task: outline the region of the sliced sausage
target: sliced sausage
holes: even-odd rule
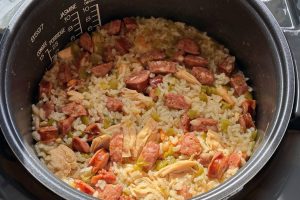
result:
[[[141,70],[143,71],[139,71],[132,74],[128,77],[125,80],[126,87],[130,89],[137,90],[139,92],[144,92],[146,89],[148,85],[149,81],[150,72],[147,70]]]
[[[147,164],[143,165],[143,169],[147,171],[151,169],[154,165],[159,156],[159,154],[160,146],[156,143],[152,141],[150,141],[144,146],[140,155],[138,159],[139,160],[146,163]]]
[[[109,111],[118,112],[122,112],[123,106],[123,105],[122,101],[119,100],[115,98],[109,97],[107,97],[107,99],[106,106]]]
[[[111,171],[107,171],[104,169],[100,169],[102,170],[99,170],[97,175],[93,176],[91,179],[91,183],[92,185],[96,185],[99,180],[104,180],[107,184],[111,184],[115,182],[116,181],[116,177],[114,173]]]
[[[111,161],[119,163],[123,162],[122,161],[122,157],[123,141],[123,133],[116,133],[112,138],[110,143],[109,148],[111,159]]]
[[[189,38],[182,38],[184,39],[180,39],[177,44],[177,48],[180,50],[183,50],[184,52],[197,55],[200,54],[200,51],[198,46],[196,42],[193,40]]]
[[[83,48],[84,50],[89,52],[92,53],[93,51],[93,46],[92,37],[91,39],[90,35],[86,32],[80,36],[79,41],[79,46]]]
[[[242,104],[241,107],[242,105],[243,112],[244,114],[249,113],[253,116],[255,114],[256,102],[257,101],[253,100],[247,99],[249,100],[245,100]]]
[[[116,35],[120,32],[121,28],[121,22],[122,24],[121,20],[114,20],[104,25],[103,27],[107,32],[108,34],[112,35]]]
[[[51,113],[54,112],[55,107],[53,103],[54,102],[48,101],[44,103],[41,107],[43,109],[45,113],[45,117],[48,118]]]
[[[190,128],[190,119],[186,113],[185,113],[181,116],[180,121],[180,126],[179,124],[180,129],[181,129],[185,132],[189,132]]]
[[[184,96],[176,94],[170,93],[169,93],[164,96],[164,104],[169,108],[175,109],[179,110],[182,109],[186,110],[190,108],[190,104],[189,104],[185,101]]]
[[[115,49],[111,46],[106,46],[108,47],[104,47],[103,54],[102,53],[103,61],[106,62],[110,62],[114,61],[115,57],[114,52],[113,54],[113,49]]]
[[[239,123],[242,128],[244,131],[249,128],[254,127],[255,127],[251,114],[247,113],[246,114],[242,114],[239,118]]]
[[[184,134],[182,140],[180,142],[180,148],[179,152],[182,154],[189,156],[193,155],[194,154],[200,154],[202,150],[202,148],[200,142],[193,132],[189,132],[189,133]]]
[[[97,190],[99,191],[99,195],[100,199],[105,200],[119,200],[120,196],[122,195],[122,191],[123,189],[121,185],[118,185],[106,184],[103,190]]]
[[[212,179],[221,179],[226,170],[227,170],[228,166],[228,158],[221,153],[222,152],[217,152],[214,156],[211,162],[208,167],[208,172],[207,176]]]
[[[224,73],[228,75],[231,74],[234,69],[235,63],[235,58],[231,56],[226,57],[218,66],[218,69],[219,71]]]
[[[150,78],[150,82],[149,80],[150,85],[152,88],[156,88],[159,84],[163,82],[163,76],[162,75],[158,75],[158,76],[153,77],[155,78]]]
[[[229,168],[239,168],[241,164],[241,155],[235,152],[234,152],[230,154],[228,158],[228,164]]]
[[[95,191],[95,189],[86,183],[80,180],[76,179],[75,181],[74,179],[74,184],[75,188],[79,190],[84,193],[91,195],[93,195]]]
[[[51,82],[50,82],[43,80],[39,83],[39,97],[42,97],[42,94],[49,95],[51,94],[52,87],[53,87]]]
[[[193,67],[192,69],[192,73],[201,84],[206,85],[213,85],[215,79],[214,76],[213,72],[212,72],[206,68],[200,67]]]
[[[100,129],[96,123],[95,123],[88,125],[84,131],[84,133],[86,133],[88,135],[87,140],[89,142],[91,141],[101,133]]]
[[[148,61],[148,66],[151,73],[159,74],[163,74],[174,73],[177,71],[176,68],[177,64],[176,62],[168,61],[150,61],[149,63]]]
[[[87,115],[87,111],[84,107],[83,105],[73,102],[72,102],[70,103],[69,103],[62,107],[62,111],[63,113],[72,117],[76,117],[74,118],[81,116],[85,116]]]
[[[127,17],[123,18],[123,21],[127,32],[130,32],[136,29],[137,27],[137,23],[135,18],[130,17]]]
[[[141,55],[140,60],[140,62],[144,65],[148,63],[150,61],[155,61],[164,59],[166,56],[164,52],[160,50],[153,50],[148,52],[147,52]]]
[[[185,200],[192,198],[192,195],[189,191],[189,187],[186,185],[184,185],[180,190],[179,189],[177,193],[182,196]]]
[[[115,48],[120,55],[123,55],[129,52],[129,50],[132,46],[132,45],[126,38],[122,37],[118,39],[116,39]]]
[[[216,131],[218,131],[218,126],[217,128],[218,123],[219,122],[213,119],[207,118],[197,118],[195,119],[190,122],[191,126],[191,130],[194,131],[198,131],[202,132],[203,131],[205,132],[209,130]]]
[[[248,91],[248,86],[245,79],[244,75],[240,73],[233,75],[230,80],[231,85],[234,89],[237,95],[241,95]]]
[[[185,52],[181,50],[179,50],[175,52],[172,56],[172,60],[176,61],[180,63],[181,63],[185,60],[184,59]]]
[[[72,128],[72,124],[75,119],[73,118],[75,117],[70,117],[68,118],[67,118],[63,120],[59,121],[58,125],[59,133],[63,135],[67,134]]]
[[[89,144],[85,141],[84,141],[78,137],[74,137],[72,141],[72,148],[74,151],[78,151],[82,153],[89,153],[90,149]]]
[[[101,169],[105,168],[108,162],[109,158],[109,153],[108,153],[103,149],[98,150],[94,155],[93,155],[88,164],[88,165],[93,167],[92,168],[93,173],[96,173]]]
[[[183,61],[186,66],[191,67],[207,67],[208,63],[208,61],[204,58],[200,56],[188,55],[186,56],[185,56]]]
[[[103,77],[111,71],[113,67],[113,62],[108,62],[110,63],[106,63],[98,65],[92,68],[91,69],[91,73],[98,77]]]
[[[47,126],[45,127],[40,127],[38,130],[39,136],[40,134],[40,139],[41,141],[46,143],[54,141],[58,136],[58,129],[56,127],[52,126]]]
[[[59,79],[60,84],[64,84],[71,80],[72,79],[72,75],[70,66],[64,63],[61,63],[59,66],[58,77],[58,81]]]

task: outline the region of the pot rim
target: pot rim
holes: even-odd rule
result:
[[[253,0],[246,3],[250,10],[253,8],[254,14],[258,15],[269,29],[270,34],[280,56],[281,65],[286,67],[281,69],[281,80],[279,85],[280,91],[279,90],[278,108],[275,114],[273,122],[274,126],[269,126],[267,131],[271,133],[262,146],[259,147],[259,151],[255,152],[245,166],[240,169],[238,173],[217,187],[199,196],[194,197],[193,199],[222,199],[230,197],[242,189],[244,185],[252,179],[261,169],[267,162],[273,154],[280,143],[288,125],[292,111],[295,92],[295,77],[293,61],[287,41],[276,20],[266,6],[259,0]],[[33,8],[38,5],[39,1],[31,0],[25,0],[9,24],[8,28],[3,37],[0,46],[0,70],[2,78],[0,81],[0,90],[2,94],[0,98],[1,119],[0,125],[6,140],[16,156],[23,165],[36,179],[53,192],[66,199],[95,199],[70,187],[52,174],[43,166],[38,159],[33,157],[30,153],[15,129],[8,110],[7,99],[5,95],[6,81],[6,73],[5,66],[8,52],[4,50],[9,48],[21,22],[20,21],[23,15],[27,15],[27,10]],[[14,34],[9,34],[10,31]]]

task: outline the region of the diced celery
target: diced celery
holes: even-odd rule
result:
[[[224,110],[228,110],[233,108],[233,105],[226,103],[228,102],[222,101],[221,100],[221,105],[222,103],[221,108]]]
[[[105,129],[111,126],[112,122],[112,121],[109,117],[105,117],[103,120],[103,128]]]
[[[255,141],[257,137],[257,130],[254,130],[252,133],[251,137],[253,141]]]
[[[246,99],[251,100],[253,99],[252,93],[248,91],[244,94],[244,95]]]
[[[199,114],[196,110],[190,109],[189,109],[187,113],[187,114],[190,119],[194,119],[197,118],[198,114]]]
[[[174,136],[176,133],[174,129],[175,128],[169,128],[168,130],[167,128],[166,135],[169,136]]]
[[[89,123],[89,118],[86,116],[81,116],[81,120],[84,125],[88,125]]]
[[[159,122],[160,121],[160,117],[158,113],[157,112],[153,112],[152,111],[151,116],[155,121]]]
[[[163,154],[163,158],[167,158],[167,157],[175,155],[174,154],[173,148],[171,145],[168,150],[169,151],[164,152]]]
[[[148,165],[149,165],[149,163],[140,159],[139,158],[133,168],[136,170],[137,170],[141,171],[143,168],[144,167]]]
[[[194,177],[197,177],[203,174],[204,170],[203,167],[199,166],[197,171],[195,172]]]
[[[48,121],[48,125],[51,126],[55,123],[55,120],[53,119],[49,119]]]
[[[101,60],[101,56],[98,54],[94,53],[92,54],[91,55],[90,60],[93,65],[95,65],[99,64]]]
[[[113,90],[118,89],[118,80],[114,79],[113,79],[109,81],[109,85],[110,89],[115,89]]]
[[[207,97],[206,93],[202,92],[200,92],[199,97],[200,100],[206,102],[208,101],[208,97]]]
[[[100,89],[105,90],[110,88],[108,84],[104,82],[100,82],[99,85]]]
[[[155,90],[154,94],[157,96],[160,96],[161,92],[161,90],[157,87]]]
[[[155,170],[159,171],[161,169],[167,166],[168,165],[168,161],[166,160],[160,160],[156,162]]]
[[[202,92],[210,96],[210,95],[215,94],[217,94],[216,88],[212,86],[201,86],[201,92]]]
[[[227,119],[223,119],[222,118],[221,123],[220,127],[221,125],[221,130],[223,133],[227,133],[228,126],[230,125],[230,121]]]
[[[80,80],[81,79],[86,79],[88,76],[89,75],[86,70],[87,70],[87,67],[83,66],[80,66],[78,72]]]

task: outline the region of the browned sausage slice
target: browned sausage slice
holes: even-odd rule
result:
[[[234,70],[235,62],[235,58],[231,56],[229,56],[225,58],[218,66],[219,71],[229,75]]]
[[[95,173],[97,173],[99,170],[104,168],[107,164],[109,159],[109,154],[103,149],[98,150],[94,155],[93,155],[88,164],[88,165],[93,167],[92,170]]]
[[[204,58],[200,56],[188,55],[186,56],[185,56],[183,61],[186,66],[191,67],[206,67],[208,65],[208,61]]]
[[[202,150],[202,148],[200,142],[193,132],[188,133],[184,134],[182,140],[180,142],[180,153],[186,155],[190,156],[194,154],[200,154]]]
[[[96,76],[99,77],[103,77],[110,72],[113,67],[113,63],[111,62],[107,63],[106,63],[95,66],[96,67],[91,68],[91,72]]]
[[[207,176],[212,179],[216,178],[217,179],[221,179],[223,175],[228,168],[228,158],[221,153],[222,152],[217,152],[214,156],[211,162],[208,167],[208,172]]]
[[[52,88],[52,83],[44,80],[42,80],[39,84],[39,97],[43,96],[42,95],[42,94],[49,95],[50,95]]]
[[[201,84],[206,85],[213,85],[215,79],[214,76],[213,72],[212,72],[206,68],[200,67],[193,67],[192,69],[192,73],[197,79]]]
[[[151,87],[154,88],[156,88],[159,84],[163,82],[163,76],[161,75],[157,75],[159,76],[155,76],[154,78],[151,78],[149,82]]]
[[[185,132],[189,132],[190,128],[190,119],[186,113],[184,113],[180,119],[180,128]]]
[[[103,27],[107,32],[107,33],[111,35],[115,35],[119,33],[121,28],[121,22],[122,24],[121,20],[114,20],[104,25]]]
[[[166,56],[164,52],[160,50],[153,50],[148,52],[147,52],[141,55],[140,60],[143,65],[147,64],[147,62],[151,61],[155,61],[164,59]]]
[[[51,113],[54,112],[55,107],[53,103],[54,102],[48,101],[44,103],[41,107],[43,109],[45,113],[45,117],[48,118]]]
[[[106,106],[109,111],[118,112],[122,112],[123,105],[122,101],[118,100],[118,99],[110,97],[107,97],[107,99]]]
[[[176,62],[168,61],[150,61],[149,63],[148,61],[148,66],[151,73],[159,74],[163,74],[174,73],[176,72],[176,67],[177,63]]]
[[[130,89],[137,90],[139,92],[144,92],[146,89],[148,85],[149,81],[150,72],[147,70],[141,70],[143,71],[139,71],[132,74],[128,77],[125,80],[126,87]]]
[[[205,131],[205,132],[209,130],[216,131],[218,131],[218,126],[217,128],[218,121],[217,121],[213,119],[207,118],[197,118],[195,119],[190,122],[191,126],[191,130],[194,131]]]
[[[103,61],[106,62],[110,62],[114,61],[115,55],[113,53],[113,49],[115,49],[111,46],[106,46],[108,47],[104,47],[103,53],[102,57],[103,55]]]
[[[253,116],[255,112],[256,105],[256,101],[254,100],[253,100],[247,99],[249,100],[245,100],[242,104],[241,107],[242,105],[243,112],[244,114],[249,113]]]
[[[88,136],[87,139],[87,141],[91,142],[89,141],[91,141],[96,137],[99,135],[100,135],[100,130],[97,124],[95,123],[88,125],[84,131]]]
[[[241,157],[238,153],[234,152],[230,154],[228,158],[228,162],[229,168],[239,168],[241,165]]]
[[[167,93],[169,94],[166,94],[164,100],[165,100],[164,103],[168,108],[177,109],[177,110],[184,109],[186,110],[190,108],[190,104],[189,104],[185,101],[184,96],[176,94],[171,93]]]
[[[87,115],[87,112],[83,105],[73,102],[66,104],[63,108],[62,106],[62,111],[63,113],[72,117],[73,117],[77,118],[75,117],[83,116]]]
[[[151,169],[155,163],[159,156],[159,150],[160,148],[158,144],[152,141],[149,141],[144,147],[138,159],[139,160],[146,163],[147,164],[143,165],[143,169],[147,171]]]
[[[56,127],[52,126],[47,126],[45,127],[40,127],[38,130],[39,136],[40,134],[40,139],[41,141],[46,143],[54,141],[58,136],[58,129]]]
[[[127,17],[123,18],[123,20],[125,27],[128,33],[129,32],[135,30],[137,27],[137,23],[135,19],[135,18],[130,17]]]
[[[122,161],[122,157],[123,141],[123,133],[116,133],[112,138],[110,142],[109,149],[110,153],[111,161],[121,163]]]
[[[233,75],[231,79],[230,78],[230,82],[232,86],[235,90],[236,94],[241,95],[248,91],[248,86],[245,80],[245,78],[243,74],[239,73],[234,75]]]
[[[126,38],[122,37],[118,39],[117,39],[115,44],[115,48],[120,55],[123,55],[129,52],[129,50],[132,46],[132,45]]]
[[[90,149],[89,144],[78,137],[74,137],[72,141],[72,149],[76,151],[78,151],[82,153],[89,153]]]
[[[99,170],[97,175],[93,176],[91,179],[91,183],[92,185],[96,185],[99,180],[104,180],[107,184],[111,184],[115,182],[116,181],[116,177],[114,173],[111,171],[107,171],[104,169],[100,169],[102,170]]]
[[[122,191],[123,189],[121,185],[118,185],[106,184],[103,190],[98,190],[99,192],[99,196],[100,198],[98,199],[107,200],[119,200],[120,196],[122,195]]]
[[[72,79],[72,75],[70,66],[66,64],[62,63],[59,66],[58,76],[58,80],[59,80],[61,84],[65,84],[66,83]]]
[[[255,127],[252,117],[249,113],[245,113],[247,114],[242,114],[239,119],[240,126],[241,126],[244,131],[249,128],[254,127]]]
[[[63,120],[59,121],[58,125],[59,131],[60,134],[64,135],[66,134],[71,130],[73,121],[75,120],[74,117],[70,117],[68,118],[67,118]]]
[[[93,52],[93,44],[92,39],[88,33],[87,32],[83,34],[80,37],[79,42],[79,46],[83,48],[85,50],[91,53]]]
[[[200,54],[200,51],[198,46],[195,41],[189,38],[184,38],[180,40],[179,40],[177,44],[177,48],[184,51],[184,52],[196,55]]]

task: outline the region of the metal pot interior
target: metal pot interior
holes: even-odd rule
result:
[[[250,4],[246,1],[192,0],[183,4],[181,0],[148,1],[140,0],[80,1],[52,1],[40,1],[26,2],[22,12],[16,17],[9,31],[10,36],[6,38],[8,42],[4,45],[8,48],[2,58],[2,63],[1,83],[3,119],[2,128],[5,124],[4,132],[11,146],[21,161],[31,173],[52,190],[66,198],[74,198],[75,190],[68,190],[66,186],[59,187],[60,183],[49,173],[45,170],[35,154],[31,134],[31,106],[36,100],[39,82],[51,61],[50,57],[59,49],[68,43],[71,38],[77,37],[80,33],[76,24],[80,21],[82,31],[90,30],[100,21],[98,17],[91,17],[99,11],[100,19],[103,24],[113,19],[127,16],[162,17],[177,21],[185,22],[205,32],[230,49],[231,54],[236,56],[240,68],[250,80],[250,84],[254,90],[254,97],[258,103],[256,121],[260,137],[253,161],[246,165],[230,184],[226,190],[217,189],[203,198],[221,198],[229,195],[239,188],[257,172],[263,166],[252,166],[255,160],[260,160],[259,156],[267,156],[262,152],[267,151],[269,156],[275,150],[272,138],[277,137],[276,147],[282,136],[287,122],[279,127],[274,131],[275,124],[278,119],[289,117],[292,108],[280,111],[287,106],[291,107],[293,95],[292,91],[283,91],[282,88],[293,88],[293,84],[288,80],[292,70],[288,68],[290,63],[284,59],[284,52],[280,52],[281,44],[278,39],[273,28],[265,21],[266,15],[262,17],[261,10],[257,9],[259,3]],[[257,165],[263,165],[267,158],[262,163]],[[272,152],[268,150],[272,146]]]

